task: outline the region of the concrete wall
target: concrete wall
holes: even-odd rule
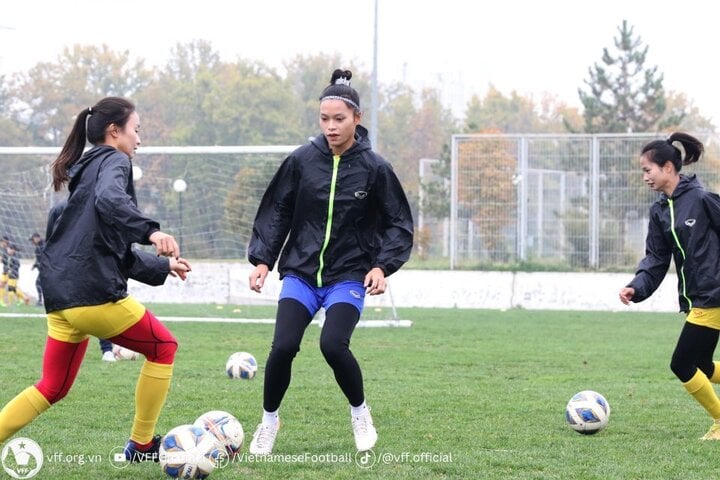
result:
[[[391,294],[396,307],[422,307],[504,309],[520,307],[525,309],[676,312],[678,308],[677,297],[677,280],[674,274],[668,276],[656,293],[644,302],[626,307],[618,300],[618,291],[633,277],[629,274],[591,273],[521,273],[503,272],[402,270],[390,278]],[[248,278],[251,268],[247,263],[199,263],[193,263],[193,271],[185,283],[170,277],[162,287],[150,287],[131,281],[129,287],[130,293],[142,301],[164,303],[275,304],[279,293],[280,283],[276,273],[272,272],[261,295],[251,292],[248,287]],[[21,267],[20,286],[32,296],[36,296],[34,284],[37,271],[31,271],[28,264]],[[367,306],[390,306],[390,294],[367,298]]]

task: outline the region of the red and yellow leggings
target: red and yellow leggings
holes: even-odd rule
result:
[[[149,311],[132,297],[127,297],[119,301],[100,305],[70,308],[49,313],[47,318],[48,336],[43,359],[42,377],[39,382],[20,393],[0,411],[0,442],[4,441],[66,395],[74,382],[87,349],[89,335],[107,339],[114,343],[138,352],[146,357],[135,390],[135,414],[130,438],[141,445],[150,441],[169,389],[177,343],[170,331]]]

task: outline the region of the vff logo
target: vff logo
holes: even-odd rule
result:
[[[33,477],[41,470],[43,463],[43,452],[40,446],[34,441],[27,438],[20,437],[12,440],[6,444],[0,453],[0,461],[6,473],[12,477],[18,479],[28,479]]]

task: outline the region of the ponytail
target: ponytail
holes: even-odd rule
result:
[[[70,133],[59,155],[52,165],[53,181],[53,187],[55,191],[59,191],[68,180],[68,174],[67,170],[81,157],[86,144],[86,120],[91,111],[91,108],[85,108],[77,117]]]
[[[691,135],[681,132],[675,132],[664,140],[655,140],[648,143],[641,149],[641,155],[647,155],[649,160],[661,167],[665,165],[668,161],[671,161],[677,172],[681,172],[682,166],[691,164],[697,162],[704,153],[704,147],[701,141]],[[679,143],[682,149],[678,148],[674,143]]]

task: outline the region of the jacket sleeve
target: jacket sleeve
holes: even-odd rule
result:
[[[660,285],[664,279],[669,267],[672,256],[672,245],[669,245],[662,233],[661,227],[656,216],[651,214],[646,242],[646,255],[640,263],[637,270],[634,279],[627,285],[635,290],[632,300],[635,303],[641,302],[651,296]]]
[[[703,207],[708,217],[710,223],[712,227],[716,232],[720,232],[720,197],[718,194],[710,192],[706,192],[702,197]]]
[[[157,256],[157,255],[133,248],[128,257],[127,273],[128,277],[151,286],[158,286],[164,283],[170,271],[169,260],[167,257]]]
[[[110,229],[112,241],[115,247],[123,249],[131,243],[149,244],[149,235],[159,229],[159,224],[142,214],[139,210],[133,198],[128,194],[127,189],[130,176],[131,165],[127,157],[118,153],[105,158],[99,169],[95,190],[95,207],[100,221]]]
[[[290,156],[284,160],[268,186],[261,200],[253,225],[252,233],[248,249],[248,260],[252,265],[264,264],[273,269],[286,238],[290,230],[295,203],[297,176],[294,165],[294,157]]]
[[[414,229],[411,209],[402,186],[389,163],[382,161],[376,180],[376,186],[377,203],[381,220],[381,247],[373,266],[381,268],[387,277],[399,270],[403,264],[407,262],[412,252]]]

